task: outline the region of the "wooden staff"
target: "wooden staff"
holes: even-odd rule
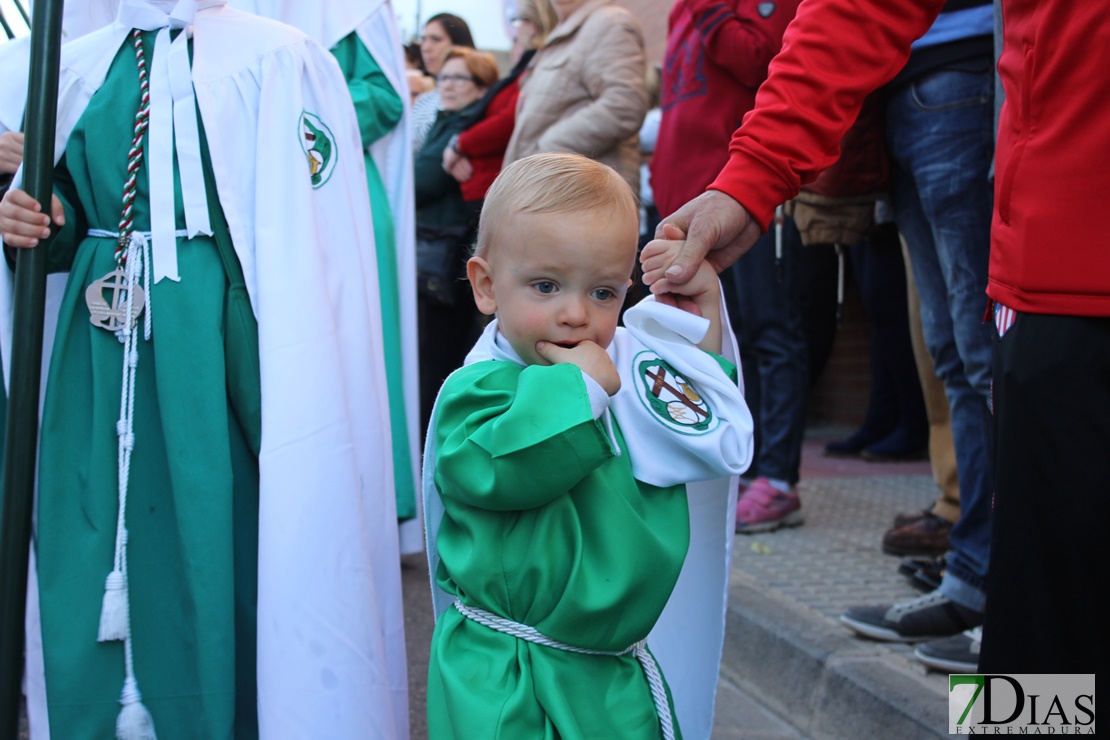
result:
[[[17,250],[14,292],[14,315],[4,461],[2,507],[0,511],[0,737],[17,738],[24,662],[24,628],[32,510],[36,471],[46,275],[46,248],[41,243],[37,248]],[[23,189],[37,199],[46,215],[51,211],[63,0],[38,0],[31,28],[31,55],[25,133]]]

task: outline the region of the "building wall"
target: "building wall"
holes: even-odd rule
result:
[[[667,20],[670,10],[674,4],[674,0],[617,0],[617,4],[629,9],[638,19],[644,32],[647,60],[649,65],[654,64],[661,64],[664,52],[667,28]]]

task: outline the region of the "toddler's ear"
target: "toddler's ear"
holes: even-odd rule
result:
[[[489,264],[484,258],[475,256],[470,258],[467,263],[467,276],[471,286],[476,306],[484,315],[495,315],[497,308],[496,300],[493,287],[492,272]]]

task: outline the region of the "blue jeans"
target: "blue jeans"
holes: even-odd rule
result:
[[[991,350],[990,324],[984,322],[993,194],[988,178],[993,152],[993,77],[989,62],[979,71],[948,69],[927,74],[891,96],[887,109],[887,138],[894,165],[894,201],[897,226],[905,238],[920,298],[924,338],[938,376],[943,380],[950,407],[960,491],[961,515],[950,534],[951,548],[941,592],[957,603],[980,611],[984,609],[990,534],[990,510],[993,487],[989,459],[991,424],[990,416]]]
[[[756,452],[747,475],[778,479],[792,485],[798,481],[808,385],[808,360],[799,293],[798,274],[801,246],[800,236],[792,219],[787,218],[783,228],[783,251],[781,264],[776,264],[774,226],[739,260],[720,276],[732,327],[738,339],[746,399],[754,420]]]

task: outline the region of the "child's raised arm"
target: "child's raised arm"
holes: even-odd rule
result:
[[[721,305],[721,290],[716,271],[708,261],[703,260],[695,276],[682,285],[674,285],[664,277],[665,270],[671,265],[681,246],[684,236],[678,228],[668,224],[663,227],[663,238],[651,241],[644,248],[640,256],[644,283],[649,286],[658,301],[701,316],[709,320],[710,328],[698,346],[703,350],[719,354],[722,348]]]

